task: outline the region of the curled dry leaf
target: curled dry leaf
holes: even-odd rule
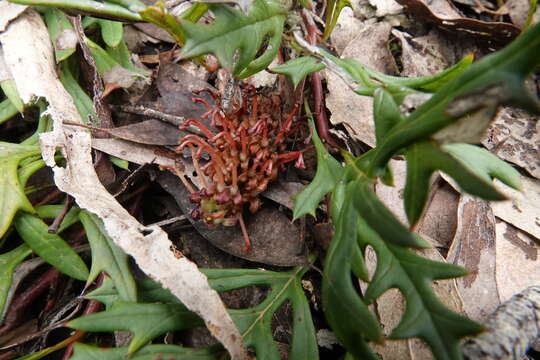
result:
[[[500,158],[513,163],[525,169],[530,174],[540,180],[540,123],[537,116],[533,116],[522,110],[505,107],[498,112],[486,135],[482,140],[482,144],[489,150]]]
[[[22,99],[27,102],[36,97],[42,97],[49,101],[48,111],[54,121],[54,130],[40,137],[43,158],[47,164],[53,168],[55,181],[58,188],[74,197],[80,207],[89,210],[101,218],[109,235],[125,252],[133,257],[141,269],[171,291],[176,296],[189,308],[201,316],[214,336],[226,347],[233,359],[247,359],[248,357],[241,335],[228,314],[217,293],[209,285],[206,278],[195,265],[184,257],[176,258],[171,249],[171,243],[164,232],[157,226],[145,227],[136,220],[110,195],[99,181],[93,167],[90,154],[91,146],[90,134],[85,130],[71,131],[62,127],[65,120],[82,122],[71,98],[62,86],[56,75],[53,52],[45,25],[36,11],[27,11],[9,25],[9,29],[0,35],[0,41],[6,52],[6,62],[14,75],[16,84]],[[67,161],[66,167],[56,166],[54,156],[57,149],[61,149]],[[5,3],[1,2],[0,14]]]
[[[466,276],[456,279],[457,285],[463,300],[465,313],[474,320],[483,321],[500,303],[498,291],[495,279],[495,254],[496,250],[495,235],[495,218],[488,202],[463,195],[460,200],[458,212],[457,231],[447,257],[448,262],[463,266],[471,272]]]
[[[373,147],[375,142],[373,119],[373,100],[369,97],[359,96],[346,85],[341,78],[327,70],[328,94],[326,98],[326,105],[332,114],[330,120],[334,125],[343,124],[350,133],[352,137]],[[389,74],[393,72],[395,67],[394,61],[387,47],[387,42],[390,35],[391,25],[383,22],[368,25],[346,46],[341,57],[352,58],[377,71]]]

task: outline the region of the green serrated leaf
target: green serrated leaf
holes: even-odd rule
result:
[[[448,153],[479,177],[489,182],[495,177],[507,185],[517,190],[520,190],[520,173],[510,165],[485,149],[474,145],[457,143],[455,144],[446,144],[441,147],[442,150]]]
[[[226,354],[222,347],[218,346],[213,346],[205,348],[188,348],[172,345],[148,345],[133,354],[129,355],[128,348],[100,348],[80,343],[76,343],[74,347],[74,353],[70,360],[124,360],[128,358],[131,360],[156,360],[160,359],[175,360],[214,360],[220,356]]]
[[[315,217],[315,211],[318,205],[324,196],[332,190],[340,179],[343,173],[343,168],[338,161],[329,154],[317,134],[313,120],[309,120],[312,131],[312,140],[317,152],[317,169],[315,177],[308,186],[294,197],[295,205],[293,214],[293,218],[297,219],[304,215],[309,214]]]
[[[380,144],[388,132],[397,124],[403,120],[399,107],[396,103],[393,96],[386,90],[382,88],[375,89],[373,101],[373,112],[375,127],[376,143]]]
[[[276,66],[270,70],[275,73],[286,75],[290,77],[295,87],[298,85],[303,78],[311,73],[322,70],[326,67],[319,61],[315,58],[307,56],[292,59],[283,64]]]
[[[25,244],[23,244],[10,251],[0,255],[0,322],[2,322],[4,313],[4,306],[6,305],[7,295],[10,288],[13,274],[15,267],[27,257],[33,251]]]
[[[29,157],[40,154],[39,146],[29,146],[0,142],[0,236],[1,237],[5,234],[18,210],[22,210],[33,213],[34,209],[26,197],[23,189],[20,183],[17,171],[20,161]]]
[[[378,322],[359,295],[352,282],[351,273],[351,266],[352,256],[357,240],[356,226],[358,215],[354,207],[351,195],[360,180],[356,180],[346,185],[344,190],[345,194],[339,214],[334,216],[337,220],[335,233],[325,259],[322,296],[326,317],[336,335],[346,348],[359,358],[370,359],[377,359],[366,343],[366,339],[381,342],[382,336]]]
[[[227,5],[215,4],[208,5],[216,17],[214,23],[207,25],[198,24],[187,21],[182,21],[181,26],[186,36],[185,44],[182,50],[182,57],[187,58],[211,53],[215,55],[222,66],[231,71],[239,78],[245,78],[265,68],[270,64],[277,54],[280,47],[286,12],[284,8],[264,0],[255,0],[248,15]],[[268,41],[263,55],[256,57],[264,41]]]
[[[432,142],[420,142],[409,147],[406,152],[407,164],[407,179],[404,194],[405,211],[411,225],[415,225],[421,215],[427,200],[429,192],[431,175],[435,170],[440,170],[452,177],[465,192],[489,200],[503,200],[507,198],[495,188],[491,182],[492,177],[498,177],[507,184],[519,188],[519,174],[514,169],[486,151],[474,146],[465,144],[446,145],[442,149]],[[447,148],[455,153],[453,154],[442,150]]]
[[[540,113],[540,105],[535,97],[530,94],[524,85],[524,79],[540,62],[540,24],[537,24],[501,51],[495,53],[485,57],[470,66],[449,82],[444,85],[433,97],[418,108],[403,122],[394,127],[387,135],[384,141],[377,149],[369,171],[370,175],[378,175],[392,156],[402,149],[420,140],[427,138],[449,125],[484,107],[493,107],[493,100],[498,104],[505,103],[511,103],[532,112]],[[488,92],[493,89],[497,91],[494,95],[486,96],[479,102],[479,95],[484,91]],[[475,99],[473,103],[466,104],[466,100],[469,95]],[[457,105],[467,104],[462,110]]]
[[[24,104],[22,100],[19,95],[16,85],[13,79],[7,79],[0,82],[0,87],[6,96],[13,105],[17,108],[18,112],[24,112]]]
[[[394,339],[403,339],[413,337],[419,337],[426,341],[431,348],[436,359],[443,360],[457,360],[462,358],[459,346],[459,342],[462,337],[474,335],[482,331],[482,327],[474,322],[451,311],[442,304],[436,296],[431,287],[432,280],[452,278],[465,275],[468,271],[455,265],[428,260],[405,249],[385,241],[365,222],[359,220],[358,241],[363,248],[369,245],[373,247],[377,254],[377,267],[373,278],[366,291],[365,298],[369,301],[373,301],[383,293],[391,288],[398,288],[404,297],[406,306],[400,322],[389,336]]]
[[[88,270],[84,262],[70,246],[58,235],[48,233],[48,226],[40,219],[37,216],[21,212],[16,216],[14,223],[17,231],[21,237],[30,248],[44,260],[56,268],[63,273],[79,280],[85,281],[88,277]]]
[[[111,47],[115,47],[119,45],[123,38],[123,25],[121,22],[113,21],[102,19],[98,19],[97,21],[100,26],[101,30],[101,34],[104,41],[106,45]]]
[[[87,280],[87,284],[92,283],[100,272],[105,271],[111,278],[120,296],[121,301],[137,302],[137,292],[136,285],[129,268],[128,260],[128,256],[110,239],[105,230],[102,222],[98,217],[86,211],[82,211],[79,215],[81,221],[83,225],[92,250],[92,264],[90,274]]]
[[[44,12],[44,16],[49,33],[50,38],[55,50],[55,54],[56,62],[58,63],[68,58],[75,52],[77,44],[77,40],[70,44],[60,39],[66,36],[71,36],[76,37],[73,27],[66,15],[60,10],[51,7],[46,9]]]
[[[121,330],[133,332],[133,338],[128,348],[128,354],[131,354],[138,350],[154,338],[169,331],[187,329],[204,325],[204,322],[196,315],[188,310],[182,304],[147,304],[123,302],[115,302],[108,311],[83,316],[68,322],[67,326],[80,330],[91,331],[114,331]]]

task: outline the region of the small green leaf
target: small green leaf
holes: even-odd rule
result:
[[[24,112],[24,104],[22,100],[19,95],[16,85],[13,79],[7,79],[0,82],[0,86],[2,90],[11,103],[17,108],[18,112]]]
[[[286,75],[290,77],[295,87],[297,86],[303,78],[311,73],[324,69],[325,67],[320,61],[312,57],[307,56],[292,59],[283,64],[277,66],[271,69],[275,73]]]
[[[128,256],[110,239],[105,230],[102,222],[98,217],[83,210],[79,215],[81,221],[83,225],[92,250],[92,264],[90,274],[87,280],[87,284],[92,283],[100,272],[104,271],[111,277],[115,287],[118,291],[121,301],[137,302],[137,294],[136,285],[129,268],[128,260]]]
[[[112,47],[108,46],[106,49],[107,54],[111,56],[116,62],[126,69],[139,74],[142,76],[149,76],[150,74],[149,72],[139,68],[132,63],[131,57],[131,53],[129,50],[125,41],[122,39],[116,47]]]
[[[397,124],[403,120],[399,107],[396,103],[393,96],[386,90],[382,88],[377,88],[374,93],[373,104],[373,113],[375,125],[375,132],[377,145],[381,143],[387,133]]]
[[[106,45],[111,47],[115,47],[119,45],[123,38],[123,25],[121,22],[113,21],[102,19],[98,19],[97,21],[100,26],[101,30],[101,34],[104,41]]]
[[[74,360],[124,360],[129,358],[129,360],[155,360],[159,359],[176,360],[216,360],[227,353],[221,346],[215,346],[204,348],[188,348],[172,345],[148,345],[133,354],[129,355],[128,348],[100,348],[85,344],[79,343],[75,343],[73,356],[69,359]]]
[[[399,246],[394,245],[384,240],[365,222],[360,219],[359,226],[359,242],[363,249],[368,245],[372,246],[377,254],[377,267],[372,281],[369,285],[365,295],[366,300],[372,302],[390,288],[398,288],[404,297],[406,306],[400,322],[389,336],[394,339],[403,339],[413,337],[419,337],[426,341],[431,348],[436,359],[443,360],[458,360],[462,358],[460,353],[459,344],[460,338],[476,334],[482,331],[482,327],[474,322],[449,310],[439,301],[431,287],[432,280],[446,279],[466,275],[466,270],[455,265],[428,260],[409,251]]]
[[[76,51],[77,41],[76,34],[71,23],[65,14],[56,8],[51,7],[44,10],[44,16],[49,33],[50,38],[55,50],[55,54],[56,62],[58,63],[70,57]],[[74,37],[74,42],[70,44],[63,40],[63,37]]]
[[[6,305],[7,295],[10,288],[13,274],[15,267],[27,257],[32,251],[26,244],[23,244],[10,251],[0,255],[0,322],[2,322],[4,311],[4,306]]]
[[[323,42],[329,39],[331,34],[337,23],[340,14],[344,7],[352,7],[350,0],[328,0],[325,16],[325,26],[322,41]]]
[[[48,233],[48,226],[40,219],[33,215],[25,213],[19,213],[14,222],[16,229],[21,237],[30,248],[44,260],[62,272],[76,279],[84,281],[88,278],[88,270],[85,264],[73,249],[58,235]]]
[[[217,19],[210,25],[198,24],[183,20],[180,24],[186,35],[186,41],[182,51],[182,58],[188,58],[211,53],[215,55],[222,66],[231,71],[239,78],[245,78],[265,68],[270,64],[277,54],[280,47],[286,12],[281,6],[262,0],[255,0],[248,15],[227,5],[215,4],[208,5]],[[258,52],[265,41],[267,41],[265,51],[257,57]]]
[[[315,146],[317,153],[317,169],[315,177],[308,186],[294,197],[295,205],[293,216],[294,219],[297,219],[304,215],[309,214],[315,217],[315,211],[322,198],[333,189],[341,177],[343,169],[339,162],[328,153],[316,132],[313,120],[310,120],[310,125],[313,133],[312,140]]]
[[[133,332],[133,338],[128,348],[128,354],[131,354],[138,350],[154,338],[169,331],[187,329],[203,325],[205,324],[198,316],[188,310],[182,304],[147,304],[123,302],[116,302],[106,311],[80,317],[67,323],[67,326],[80,330],[99,332],[102,331],[116,331],[121,330]]]
[[[337,220],[335,233],[325,259],[322,294],[326,317],[336,335],[346,348],[359,358],[378,359],[370,350],[365,339],[381,342],[382,336],[378,322],[360,297],[352,282],[351,273],[351,262],[354,249],[357,245],[357,223],[358,215],[353,204],[352,196],[358,183],[363,180],[356,180],[346,185],[344,190],[345,194],[339,214],[332,217]]]
[[[507,198],[493,186],[491,179],[496,176],[511,186],[519,188],[519,175],[516,170],[486,151],[472,145],[462,144],[446,145],[440,148],[435,144],[430,142],[421,142],[408,147],[406,154],[407,162],[407,179],[404,194],[405,209],[410,225],[415,225],[421,215],[428,197],[430,185],[429,181],[432,173],[436,170],[440,170],[452,177],[464,191],[487,200],[503,200]],[[450,148],[449,152],[442,151]]]
[[[23,210],[31,213],[35,211],[26,197],[23,189],[19,181],[17,170],[20,161],[29,157],[40,154],[39,146],[29,146],[0,142],[0,237],[2,237],[8,229],[11,223],[13,218],[18,210]]]
[[[455,143],[457,144],[446,144],[441,147],[442,150],[448,153],[479,177],[489,182],[495,177],[507,185],[517,190],[520,190],[520,173],[510,165],[485,149],[472,145]]]
[[[110,157],[109,155],[109,160],[110,160],[112,164],[120,168],[120,169],[127,170],[129,169],[129,161],[116,157],[111,155]]]
[[[63,85],[68,92],[71,96],[84,123],[88,123],[92,119],[96,119],[97,117],[96,113],[95,113],[92,100],[79,84],[75,78],[71,69],[71,64],[68,64],[68,62],[62,62],[60,65],[60,79]]]

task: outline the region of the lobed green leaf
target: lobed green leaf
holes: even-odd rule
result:
[[[213,360],[226,353],[220,346],[215,346],[204,348],[188,348],[172,345],[149,345],[130,355],[127,348],[100,348],[86,344],[76,343],[74,347],[74,353],[70,360],[124,360],[128,358],[131,360],[156,360],[160,359],[175,360]]]

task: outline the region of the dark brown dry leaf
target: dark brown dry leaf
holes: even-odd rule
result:
[[[182,137],[189,134],[172,125],[159,120],[152,119],[141,122],[110,129],[102,129],[114,137],[140,144],[165,146],[170,145],[178,145]]]
[[[292,198],[294,196],[304,189],[306,185],[296,182],[289,182],[282,179],[277,179],[279,180],[270,184],[268,190],[261,194],[261,195],[282,205],[292,210],[294,207],[294,202]]]
[[[460,33],[475,37],[482,40],[503,45],[509,43],[520,34],[521,30],[516,26],[508,23],[498,22],[487,22],[469,18],[465,18],[458,16],[451,16],[452,12],[447,9],[443,11],[439,8],[433,8],[432,5],[442,3],[442,1],[433,1],[429,6],[421,0],[396,0],[402,5],[410,11],[417,20],[435,24],[439,28],[447,30],[455,34]]]
[[[495,218],[488,202],[463,195],[459,203],[457,231],[447,257],[448,262],[463,266],[471,272],[466,276],[456,279],[457,285],[463,300],[465,313],[474,320],[482,322],[500,303],[499,295],[496,282],[495,263],[496,250],[495,231]]]
[[[483,138],[482,143],[486,148],[499,157],[505,160],[513,163],[521,167],[538,179],[540,179],[540,123],[537,116],[533,116],[522,110],[505,107],[498,112],[485,137]]]
[[[155,39],[170,43],[176,43],[176,41],[169,35],[167,31],[153,24],[147,23],[136,23],[132,25],[142,32],[151,37]]]
[[[228,253],[247,260],[281,266],[291,266],[307,264],[307,257],[303,241],[301,237],[299,228],[288,219],[283,213],[268,205],[263,205],[262,209],[245,219],[252,245],[250,252],[244,252],[244,240],[239,227],[221,227],[210,230],[204,222],[190,220],[199,233],[215,246]],[[177,177],[169,173],[161,173],[157,180],[162,187],[174,197],[184,214],[190,214],[195,207],[189,200],[189,193]]]
[[[208,88],[214,89],[210,84],[196,77],[177,64],[168,62],[163,62],[160,66],[155,83],[160,95],[155,104],[149,104],[149,106],[157,110],[173,115],[182,116],[186,118],[194,118],[202,120],[201,117],[207,110],[204,106],[199,103],[193,103],[192,98],[196,96],[192,92]],[[201,93],[195,97],[203,98],[213,104],[212,100],[207,93]]]

